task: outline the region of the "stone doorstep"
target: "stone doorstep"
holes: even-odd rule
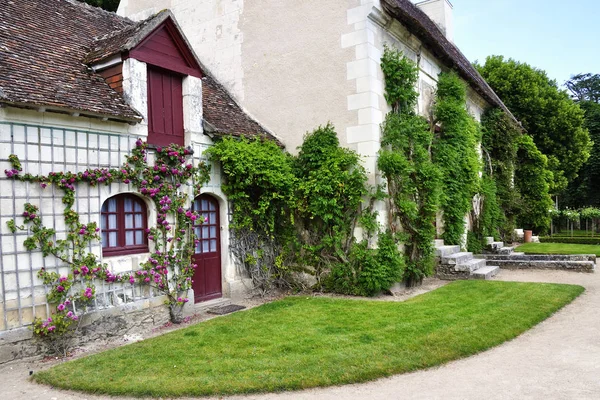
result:
[[[442,257],[442,264],[455,265],[459,264],[463,264],[472,259],[473,259],[473,253],[469,252],[458,252],[460,253],[450,254],[452,255]]]
[[[496,266],[485,266],[483,267],[478,269],[471,274],[470,278],[473,279],[488,280],[497,275],[500,271],[500,267]]]
[[[196,313],[200,313],[208,311],[208,309],[217,307],[221,307],[226,306],[231,304],[231,300],[228,298],[217,298],[219,299],[215,299],[204,302],[198,303],[194,305],[194,310]]]

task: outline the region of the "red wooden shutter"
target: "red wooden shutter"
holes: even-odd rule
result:
[[[159,146],[165,146],[173,143],[184,146],[183,106],[182,91],[182,79],[180,75],[154,68],[148,68],[148,98],[149,130],[148,143]]]

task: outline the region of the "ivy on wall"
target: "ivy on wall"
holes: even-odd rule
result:
[[[308,272],[316,278],[314,289],[361,295],[373,295],[390,287],[395,282],[401,279],[402,269],[398,249],[386,246],[385,235],[379,237],[379,250],[371,249],[369,238],[379,232],[375,213],[371,210],[372,200],[363,205],[363,200],[369,193],[366,173],[358,155],[353,151],[340,147],[333,125],[329,124],[307,134],[297,156],[293,157],[273,143],[259,140],[224,138],[206,151],[209,158],[220,163],[226,178],[223,190],[234,205],[231,246],[237,262],[248,272],[259,289],[266,292],[272,286],[295,288],[300,285],[293,272]],[[361,222],[368,233],[366,240],[357,242],[354,236],[354,229]]]
[[[465,216],[472,210],[472,199],[478,191],[480,164],[477,146],[480,139],[480,133],[476,122],[466,109],[466,85],[454,72],[440,73],[439,77],[434,112],[436,122],[440,124],[441,132],[436,137],[433,143],[433,159],[442,172],[442,185],[441,206],[444,222],[444,232],[442,236],[447,245],[464,245],[463,238],[465,231]]]
[[[382,59],[382,68],[385,78],[386,98],[392,109],[382,126],[382,148],[379,154],[378,167],[387,183],[389,216],[391,231],[404,245],[405,280],[410,287],[420,284],[425,277],[433,273],[434,252],[433,243],[436,234],[434,226],[438,205],[442,175],[438,167],[434,164],[429,150],[433,139],[433,135],[426,120],[414,113],[418,94],[414,88],[418,77],[418,67],[398,51],[386,47]]]
[[[494,236],[506,242],[510,242],[516,225],[516,218],[520,211],[520,194],[514,183],[517,161],[517,154],[519,147],[519,138],[522,134],[513,121],[500,108],[490,108],[483,114],[481,123],[482,127],[482,146],[484,166],[483,171],[485,177],[489,177],[495,185],[496,193],[495,203],[498,205],[500,214],[497,223],[491,226],[497,228],[497,232],[488,226],[486,230],[494,233],[486,236]]]

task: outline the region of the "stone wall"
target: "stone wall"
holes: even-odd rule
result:
[[[169,310],[164,304],[165,297],[160,296],[151,299],[147,299],[112,307],[86,315],[82,319],[78,331],[72,342],[72,348],[91,349],[117,342],[121,343],[138,339],[144,337],[154,329],[163,325],[169,321]],[[31,329],[26,327],[0,332],[0,364],[23,358],[38,357],[48,354],[49,350],[40,340],[33,338]]]

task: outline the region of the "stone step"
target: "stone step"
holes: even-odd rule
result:
[[[444,246],[444,240],[442,239],[435,239],[434,242],[434,246],[437,247],[435,248],[440,247]]]
[[[514,251],[515,247],[509,246],[505,246],[507,247],[502,247],[498,249],[499,254],[512,254]]]
[[[441,257],[443,257],[451,255],[460,252],[460,246],[456,245],[457,246],[441,246],[436,248],[435,252],[436,256]]]
[[[500,268],[497,266],[486,266],[481,268],[480,268],[473,272],[470,276],[471,279],[489,280],[500,272]]]
[[[505,247],[504,244],[504,242],[491,242],[493,243],[488,243],[488,247],[492,249],[493,250],[499,250]]]
[[[486,266],[486,260],[484,259],[472,259],[464,263],[459,264],[454,267],[455,271],[457,271],[472,272],[477,270]]]
[[[442,264],[453,265],[463,264],[467,262],[472,259],[473,259],[473,253],[469,252],[459,252],[446,256],[442,257]]]
[[[491,244],[496,240],[492,237],[487,237],[485,238],[486,242],[486,245],[489,245]]]
[[[217,307],[221,307],[226,306],[231,304],[231,300],[228,298],[220,298],[218,299],[210,300],[205,302],[197,303],[194,306],[194,310],[196,313],[205,312],[209,309]]]

